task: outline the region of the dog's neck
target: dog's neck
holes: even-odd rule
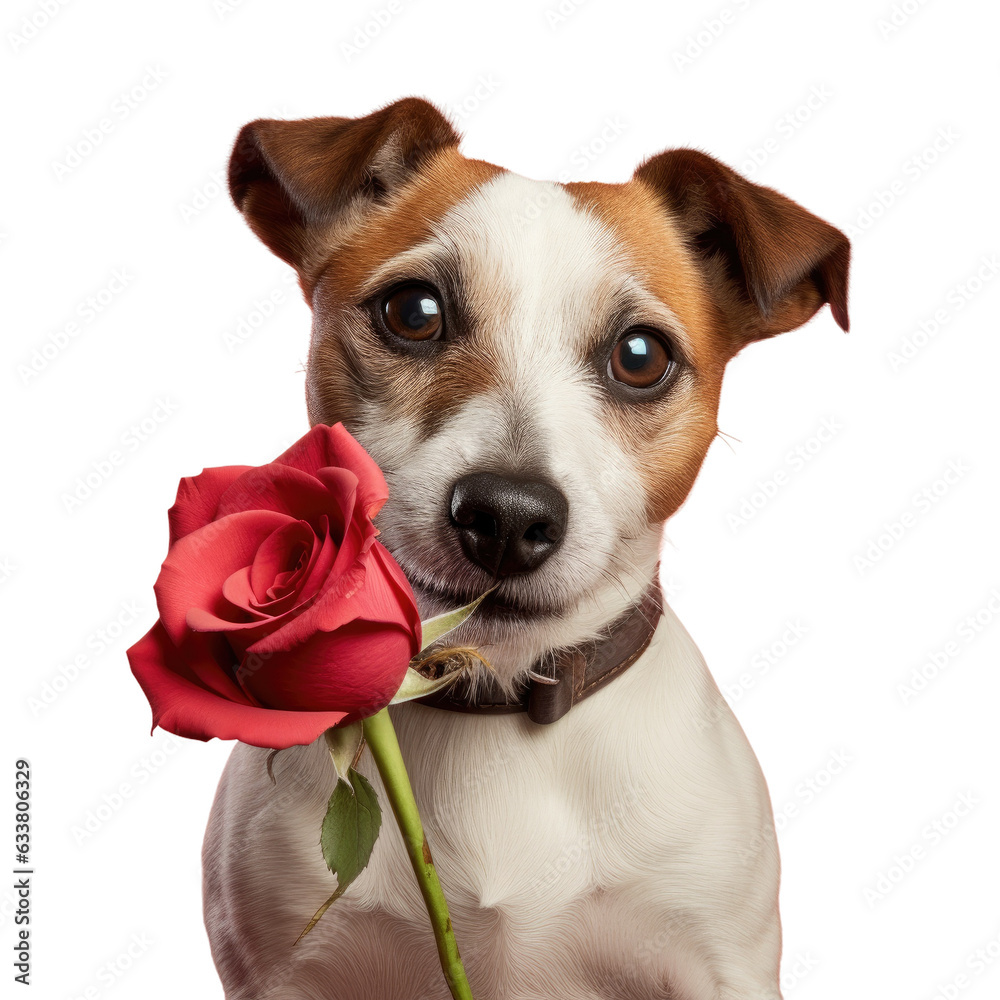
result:
[[[558,721],[576,704],[593,694],[621,675],[641,658],[653,637],[663,611],[663,598],[659,579],[652,579],[640,600],[633,604],[595,638],[554,652],[546,663],[538,663],[513,698],[496,684],[491,677],[480,679],[475,691],[469,677],[460,677],[447,688],[420,699],[424,704],[444,710],[489,715],[524,713],[534,724],[545,725]]]

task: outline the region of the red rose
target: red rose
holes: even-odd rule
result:
[[[170,514],[170,546],[154,589],[161,619],[128,653],[131,668],[153,707],[154,725],[186,737],[234,739],[270,749],[310,743],[330,726],[372,715],[387,705],[398,689],[410,660],[420,647],[420,622],[412,591],[396,562],[378,541],[372,519],[387,499],[387,485],[378,467],[342,425],[318,425],[268,466],[211,468],[181,482]]]

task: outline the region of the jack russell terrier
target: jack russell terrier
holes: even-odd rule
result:
[[[626,184],[539,182],[460,154],[455,129],[433,105],[410,97],[359,119],[258,120],[242,128],[228,175],[234,201],[259,239],[295,269],[314,317],[306,380],[310,424],[343,421],[383,469],[391,497],[378,519],[382,539],[412,582],[424,617],[461,605],[500,584],[457,636],[482,650],[493,668],[426,704],[400,704],[392,713],[476,1000],[780,1000],[779,862],[768,790],[753,751],[689,636],[660,596],[657,567],[663,523],[683,504],[713,439],[724,366],[744,345],[805,324],[825,302],[846,331],[849,242],[841,232],[775,191],[749,182],[704,152],[670,149],[645,161]],[[269,778],[266,750],[237,744],[219,785],[204,845],[205,917],[214,958],[229,1000],[442,1000],[448,996],[426,914],[398,830],[386,823],[367,868],[306,939],[292,947],[304,925],[337,885],[318,849],[318,834],[334,779],[323,740],[279,753]],[[367,754],[360,767],[386,803],[378,773]]]

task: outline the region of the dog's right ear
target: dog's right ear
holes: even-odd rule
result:
[[[842,232],[777,192],[748,180],[714,158],[694,149],[671,149],[650,158],[637,169],[634,176],[654,190],[666,204],[701,263],[732,330],[734,348],[802,325],[825,303],[829,303],[835,322],[846,331],[849,325],[847,304],[850,243]]]
[[[255,233],[277,256],[297,268],[305,286],[321,252],[323,233],[350,205],[383,200],[406,183],[427,159],[443,148],[457,145],[460,137],[441,112],[425,100],[407,97],[362,118],[316,118],[290,121],[261,119],[243,126],[236,140],[229,163],[229,188],[234,201]]]

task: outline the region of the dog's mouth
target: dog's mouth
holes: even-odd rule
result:
[[[480,622],[487,620],[498,622],[535,622],[556,617],[566,613],[565,607],[551,602],[532,602],[512,592],[509,581],[501,581],[491,591],[488,584],[480,591],[474,593],[466,587],[454,587],[428,580],[418,573],[413,573],[405,566],[400,564],[418,599],[418,603],[432,607],[434,614],[462,607],[472,602],[484,592],[488,591],[473,617]]]

